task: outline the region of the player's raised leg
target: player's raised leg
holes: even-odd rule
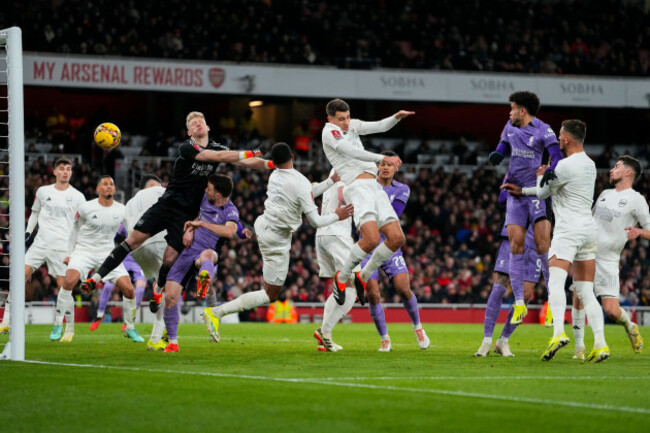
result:
[[[195,265],[199,269],[197,287],[197,297],[201,299],[205,298],[210,287],[211,276],[215,273],[215,264],[218,260],[218,255],[213,249],[207,249],[201,252],[200,257],[196,260]]]
[[[640,334],[639,328],[637,324],[631,321],[630,317],[626,311],[620,307],[620,304],[618,298],[612,297],[603,297],[602,302],[603,310],[608,317],[620,325],[624,327],[632,346],[633,351],[638,354],[642,352],[644,341]]]

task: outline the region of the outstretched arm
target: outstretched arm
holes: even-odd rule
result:
[[[370,134],[386,132],[392,128],[402,119],[410,116],[415,114],[415,112],[411,111],[400,110],[400,111],[391,116],[378,121],[363,121],[359,120],[359,124],[357,128],[357,132],[361,135],[365,135]]]
[[[351,216],[353,212],[353,206],[352,204],[342,207],[340,206],[336,209],[335,213],[323,216],[319,214],[317,209],[313,209],[305,213],[305,215],[312,226],[316,228],[320,228],[331,224],[339,220],[343,220]]]
[[[272,161],[263,159],[258,157],[254,157],[249,159],[243,159],[232,163],[232,165],[254,169],[263,170],[270,169],[274,169],[275,167]]]
[[[233,221],[227,221],[224,225],[218,224],[214,224],[203,221],[198,221],[187,221],[185,224],[185,229],[192,228],[192,230],[199,227],[203,227],[221,237],[227,238],[229,239],[235,236],[237,229],[237,224]]]

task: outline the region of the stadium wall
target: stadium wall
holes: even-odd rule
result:
[[[343,95],[350,99],[397,100],[484,103],[502,103],[515,90],[530,90],[543,95],[546,105],[580,107],[624,107],[647,108],[650,94],[650,80],[642,78],[578,77],[519,74],[426,71],[380,70],[365,71],[315,67],[241,65],[200,61],[147,60],[88,56],[68,56],[34,53],[24,53],[24,81],[26,86],[42,86],[155,91],[290,97],[329,97],[334,94]]]

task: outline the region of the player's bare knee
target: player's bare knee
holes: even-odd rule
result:
[[[386,244],[391,250],[395,251],[401,247],[405,242],[405,237],[401,231],[399,231],[399,232],[387,238]]]
[[[370,235],[366,237],[362,237],[359,241],[359,247],[366,252],[370,252],[371,251],[379,245],[380,239],[379,235],[377,234],[376,236],[371,234],[372,235]]]
[[[509,282],[509,277],[505,274],[498,272],[499,273],[495,273],[493,280],[496,284],[499,284],[505,287],[507,287],[507,286]]]
[[[515,242],[511,242],[511,249],[510,249],[512,254],[523,254],[524,250],[524,243]]]

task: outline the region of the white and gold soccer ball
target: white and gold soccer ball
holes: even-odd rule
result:
[[[120,143],[121,139],[121,134],[120,130],[116,125],[112,123],[107,122],[101,124],[95,129],[94,136],[94,140],[96,144],[100,147],[104,149],[111,149],[116,147]]]

